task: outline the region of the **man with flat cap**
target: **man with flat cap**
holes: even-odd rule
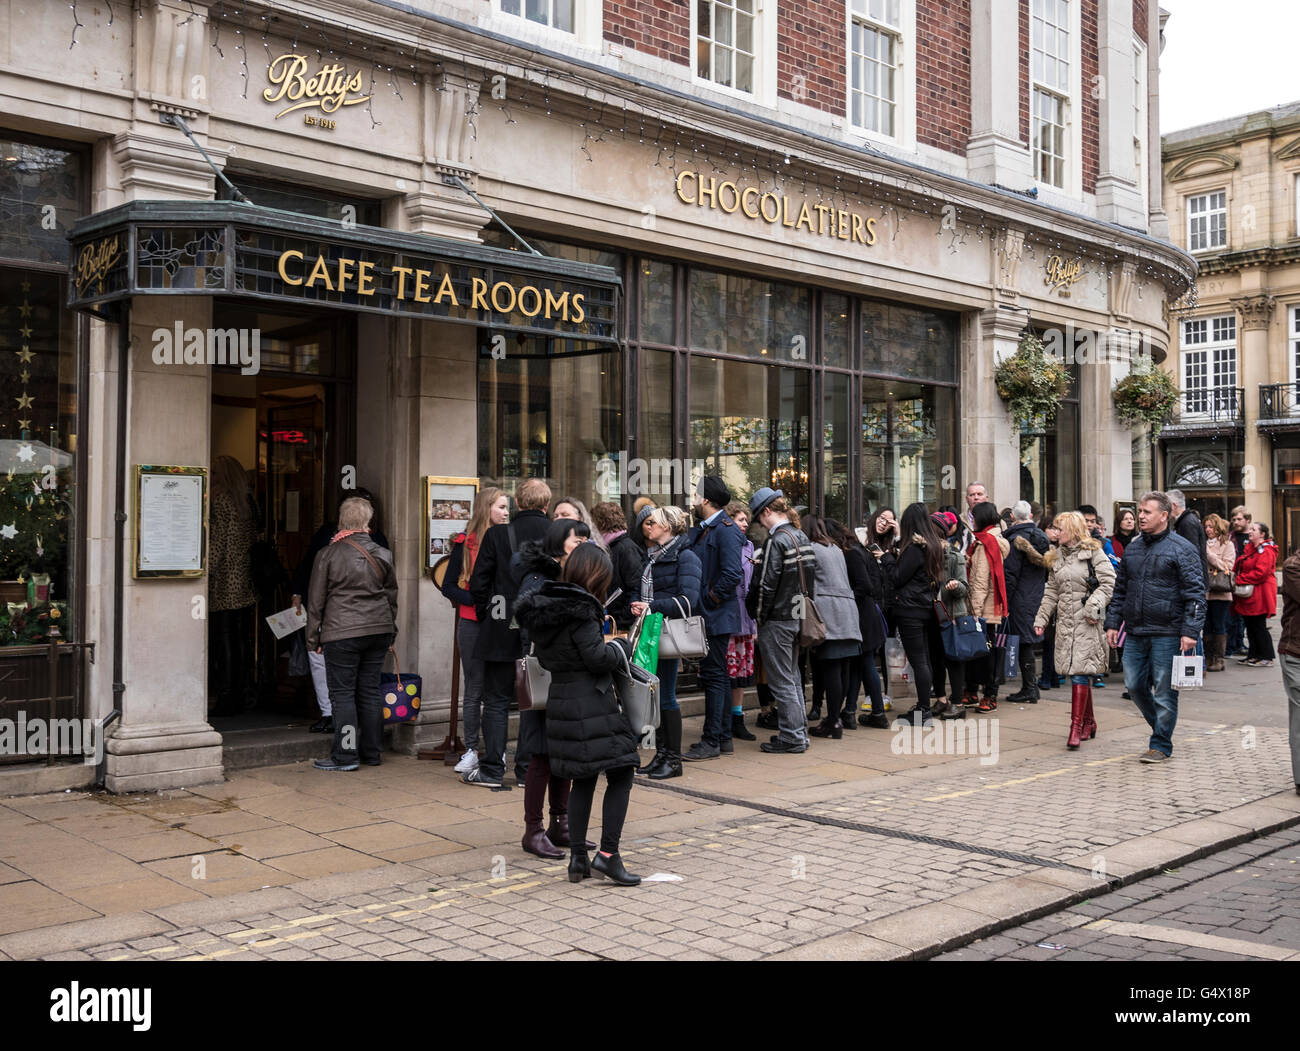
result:
[[[681,757],[687,761],[702,761],[733,753],[730,707],[730,681],[726,664],[726,652],[730,636],[739,633],[741,625],[737,590],[743,578],[741,558],[745,536],[724,510],[732,495],[720,476],[706,475],[700,479],[694,511],[700,524],[693,528],[688,543],[701,562],[701,595],[709,652],[700,660],[698,676],[705,693],[705,721],[701,740]]]
[[[757,643],[777,713],[778,734],[759,748],[770,753],[804,753],[809,747],[803,689],[798,670],[800,621],[805,604],[801,597],[800,566],[810,599],[814,598],[815,557],[809,538],[789,521],[790,508],[782,491],[763,486],[751,497],[750,506],[752,519],[767,531],[767,539],[756,563],[746,604],[757,625]]]

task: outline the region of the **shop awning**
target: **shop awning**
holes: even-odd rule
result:
[[[234,202],[136,201],[78,220],[70,235],[73,263],[68,306],[112,318],[111,304],[138,295],[220,295],[270,303],[303,305],[467,324],[501,331],[616,344],[620,275],[608,267],[326,219]]]

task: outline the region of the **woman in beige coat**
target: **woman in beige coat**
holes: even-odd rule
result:
[[[980,713],[996,711],[998,687],[1001,678],[1003,651],[997,649],[994,641],[1007,610],[1003,563],[1010,551],[1010,545],[1002,535],[1001,520],[995,505],[983,501],[973,507],[974,538],[967,556],[967,567],[971,615],[984,619],[990,647],[987,655],[967,663],[967,696],[962,703],[968,706],[976,703]],[[975,695],[979,684],[983,685],[983,699],[976,701]]]
[[[1237,554],[1227,523],[1218,514],[1208,514],[1205,519],[1204,526],[1207,536],[1206,552],[1209,569],[1207,596],[1207,611],[1204,630],[1206,671],[1223,671],[1226,646],[1227,623],[1232,601],[1232,573]]]
[[[1049,551],[1045,558],[1049,571],[1042,602],[1035,618],[1034,629],[1040,637],[1054,612],[1057,619],[1055,641],[1055,667],[1071,676],[1072,690],[1071,720],[1067,747],[1075,750],[1083,739],[1095,737],[1097,728],[1093,712],[1091,678],[1106,671],[1108,663],[1108,646],[1103,626],[1107,608],[1114,589],[1115,571],[1099,542],[1091,536],[1081,513],[1071,511],[1059,514],[1053,523],[1060,532],[1060,546]]]

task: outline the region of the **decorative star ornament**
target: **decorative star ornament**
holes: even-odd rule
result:
[[[18,419],[18,425],[20,430],[29,430],[31,427],[31,419]]]
[[[33,330],[29,327],[24,326],[18,330],[24,339],[30,339]]]
[[[32,312],[32,306],[28,303],[19,304],[19,315],[23,317],[29,317]]]
[[[20,379],[25,386],[30,380],[30,373],[27,369],[23,369],[20,373]]]
[[[20,282],[20,286],[21,290],[25,293],[29,292],[31,288],[31,283],[28,281]]]
[[[11,540],[15,538],[18,532],[15,524],[11,523],[0,528],[0,536],[7,540]]]
[[[24,345],[21,350],[15,352],[24,363],[30,363],[34,355],[29,346]]]
[[[33,401],[31,396],[25,393],[17,398],[16,398],[19,408],[24,409],[30,408]]]
[[[18,459],[25,463],[33,461],[35,457],[35,451],[30,443],[23,443],[17,450]]]

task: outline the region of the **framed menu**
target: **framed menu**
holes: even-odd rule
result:
[[[474,499],[479,487],[478,478],[467,477],[425,476],[424,480],[423,549],[425,553],[425,568],[430,569],[451,550],[451,539],[466,529],[472,512]]]
[[[202,576],[206,568],[207,468],[166,465],[135,465],[135,552],[133,576],[137,578],[181,578]]]

